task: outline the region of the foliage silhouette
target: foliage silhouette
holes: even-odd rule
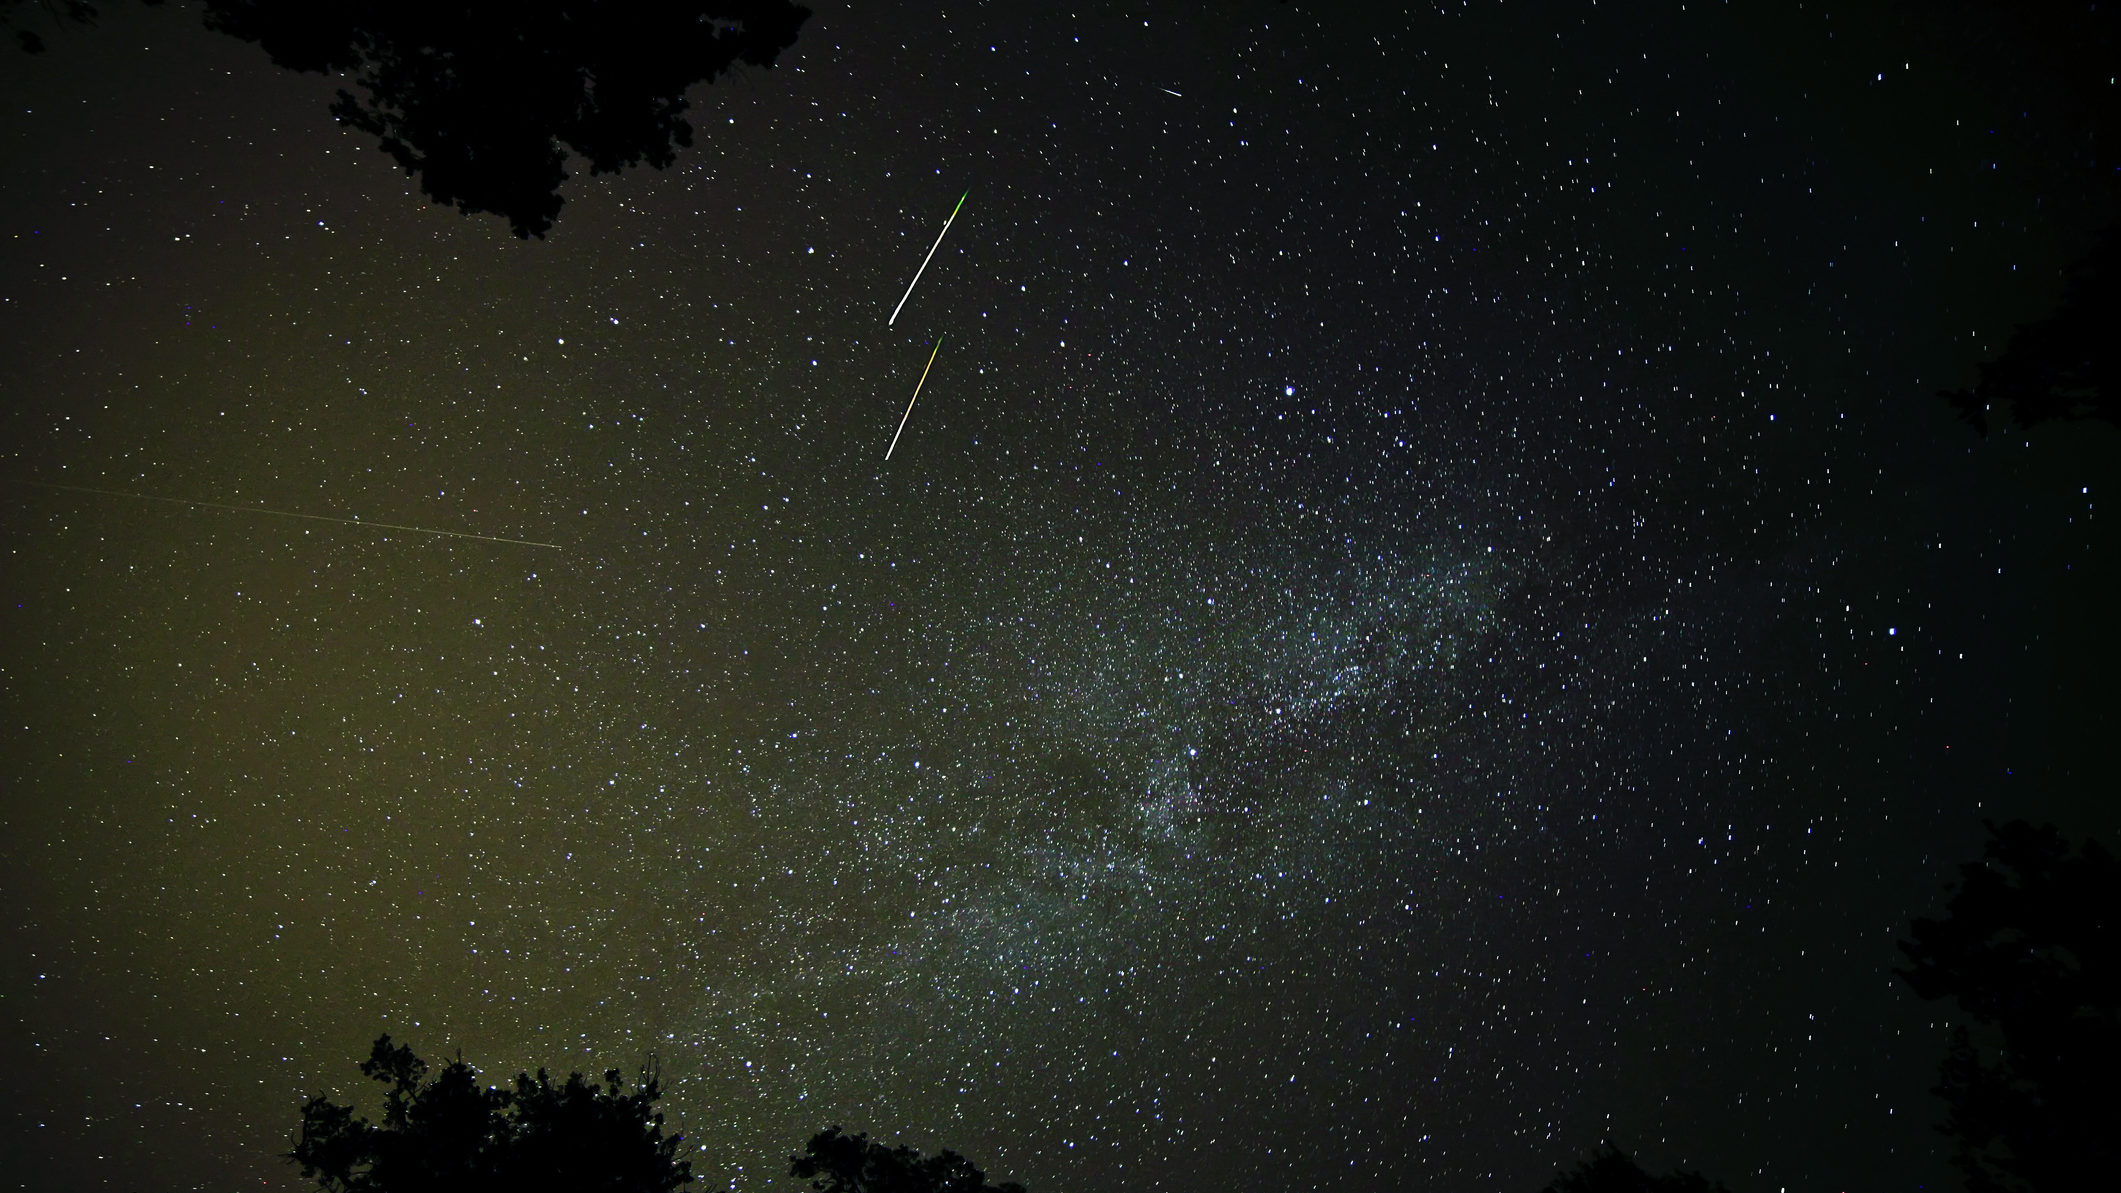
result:
[[[2013,107],[2039,119],[2044,135],[2070,147],[2064,156],[2086,168],[2085,180],[2111,209],[2116,168],[2121,165],[2121,90],[2114,86],[2113,56],[2121,49],[2121,6],[2066,0],[1961,0],[1933,8],[1927,18],[1981,32],[1982,86],[2003,87]],[[1979,382],[1970,390],[1942,391],[1964,420],[1985,436],[1992,418],[2006,410],[2021,428],[2063,419],[2097,418],[2121,426],[2121,348],[2111,330],[2121,316],[2121,224],[2108,229],[2096,247],[2072,265],[2063,301],[2051,317],[2017,327],[2001,358],[1979,365]],[[1970,27],[1956,20],[1970,14],[1978,18]]]
[[[2047,319],[2017,327],[2000,359],[1979,364],[1979,383],[1969,390],[1943,392],[1962,418],[1985,436],[1991,414],[2002,405],[2022,428],[2058,419],[2098,418],[2121,427],[2121,323],[2121,232],[2115,232],[2075,265],[2061,307]]]
[[[65,29],[72,25],[94,25],[99,14],[95,5],[84,0],[0,0],[0,18],[12,25],[22,9],[33,9],[38,15],[49,19],[55,29]],[[42,36],[31,29],[15,29],[18,45],[23,52],[34,54],[42,53],[46,47]],[[164,0],[140,0],[144,5],[160,5]]]
[[[434,201],[472,212],[502,213],[518,237],[545,236],[563,203],[557,188],[567,177],[567,149],[587,160],[591,174],[616,172],[644,161],[660,170],[674,162],[676,148],[693,144],[684,91],[744,64],[770,68],[811,12],[789,0],[507,0],[206,0],[207,26],[264,48],[276,64],[295,71],[350,72],[362,95],[342,89],[330,110],[337,119],[373,135]]]
[[[660,1093],[656,1075],[644,1072],[640,1088],[627,1094],[619,1071],[606,1072],[607,1090],[575,1073],[556,1086],[542,1068],[534,1079],[519,1073],[513,1090],[478,1085],[477,1072],[459,1058],[427,1081],[428,1064],[386,1035],[376,1041],[361,1073],[389,1086],[382,1125],[373,1125],[319,1094],[303,1104],[300,1140],[287,1158],[300,1165],[302,1176],[333,1193],[668,1193],[693,1180],[688,1162],[673,1158],[682,1136],[662,1136],[662,1116],[652,1108]]]
[[[1664,1176],[1651,1176],[1620,1150],[1608,1147],[1594,1151],[1592,1157],[1571,1172],[1559,1174],[1543,1189],[1541,1193],[1729,1193],[1721,1183],[1711,1181],[1697,1173],[1677,1171]]]
[[[1917,919],[1900,947],[1913,964],[1897,972],[1922,998],[1954,998],[1976,1025],[1955,1030],[1936,1091],[1949,1105],[1944,1131],[1956,1139],[1954,1162],[1965,1175],[1970,1193],[2078,1190],[2105,1186],[2121,1168],[2121,1088],[2114,1080],[2121,1058],[2121,865],[2095,841],[2074,852],[2054,828],[2016,821],[1999,828],[1992,823],[1983,859],[1962,865],[1960,883],[1944,919]]]
[[[906,1146],[890,1148],[863,1135],[847,1136],[835,1125],[810,1138],[803,1155],[791,1155],[790,1176],[808,1180],[819,1193],[1025,1193],[1023,1185],[1012,1182],[989,1186],[982,1171],[956,1152],[945,1150],[931,1159]]]

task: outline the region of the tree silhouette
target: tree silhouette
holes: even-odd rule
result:
[[[1595,1151],[1589,1160],[1579,1165],[1574,1171],[1560,1174],[1543,1189],[1541,1193],[1729,1193],[1721,1183],[1710,1181],[1698,1173],[1677,1171],[1664,1176],[1654,1176],[1646,1172],[1619,1149],[1607,1147]]]
[[[12,25],[22,9],[32,9],[38,17],[48,18],[54,29],[64,29],[72,25],[94,25],[99,14],[95,5],[84,0],[0,0],[0,20]],[[42,53],[46,47],[42,36],[32,29],[15,29],[18,45],[23,52],[33,54]],[[163,0],[140,0],[148,6],[159,5]]]
[[[684,91],[744,63],[769,68],[811,12],[787,0],[391,0],[206,0],[207,26],[262,47],[278,65],[297,71],[350,72],[362,95],[341,89],[330,110],[337,119],[373,135],[435,202],[506,216],[518,237],[545,236],[561,207],[568,149],[585,159],[592,174],[616,172],[644,161],[660,170],[674,162],[675,149],[693,143]]]
[[[382,1125],[373,1125],[319,1094],[303,1104],[300,1140],[287,1158],[300,1165],[302,1176],[334,1193],[668,1193],[693,1180],[688,1162],[673,1158],[682,1136],[662,1137],[662,1116],[652,1108],[660,1093],[656,1075],[645,1072],[639,1089],[627,1094],[619,1071],[606,1072],[607,1090],[575,1073],[556,1086],[542,1068],[534,1079],[519,1073],[513,1090],[478,1085],[476,1070],[458,1058],[427,1081],[428,1066],[406,1046],[393,1047],[387,1034],[376,1041],[361,1073],[389,1086]]]
[[[2082,176],[2113,214],[2115,170],[2121,163],[2121,89],[2114,86],[2113,60],[2121,45],[2121,7],[2078,0],[1959,0],[1934,6],[1928,17],[1940,27],[1958,26],[1990,41],[1979,53],[1984,66],[1983,86],[2003,88],[2012,108],[2037,117],[2045,134],[2070,147],[2061,157],[2086,167]],[[2121,426],[2121,347],[2112,331],[2121,315],[2121,225],[2110,226],[2097,246],[2071,266],[2063,301],[2051,317],[2017,327],[2000,358],[1979,365],[1979,382],[1970,390],[1942,391],[1964,420],[1985,436],[1992,418],[2006,410],[2021,428],[2063,419],[2097,418]]]
[[[790,1176],[808,1180],[818,1193],[1025,1193],[1023,1185],[1012,1182],[989,1186],[982,1171],[961,1155],[946,1149],[933,1158],[923,1158],[920,1153],[904,1145],[893,1148],[869,1139],[866,1134],[847,1136],[835,1125],[810,1138],[803,1155],[791,1155]]]
[[[2018,425],[2025,427],[2056,419],[2098,418],[2121,427],[2121,331],[2121,239],[2121,232],[2113,232],[2092,252],[2075,265],[2060,308],[2047,319],[2017,327],[2000,359],[1979,364],[1979,382],[1973,389],[1943,392],[1963,418],[1984,436],[1997,406],[2005,407]]]
[[[1955,1029],[1936,1091],[1949,1105],[1945,1132],[1956,1139],[1955,1160],[1972,1193],[2070,1191],[2101,1187],[2121,1177],[2121,1088],[2114,1079],[2121,1062],[2121,865],[2095,841],[2074,852],[2054,828],[2017,821],[1999,828],[1992,823],[1983,859],[1965,864],[1945,919],[1916,919],[1901,947],[1913,966],[1897,971],[1923,998],[1954,998],[1976,1026]]]

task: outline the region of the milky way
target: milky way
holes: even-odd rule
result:
[[[8,478],[209,504],[186,506],[19,485],[6,494],[5,895],[18,910],[5,986],[9,1070],[46,1089],[3,1127],[26,1184],[272,1186],[306,1094],[376,1103],[354,1069],[377,1033],[488,1071],[662,1066],[670,1116],[709,1187],[786,1187],[784,1156],[827,1123],[965,1155],[1040,1192],[1373,1184],[1527,1191],[1604,1140],[1756,1190],[1945,1180],[1928,1094],[1943,1020],[1892,983],[1893,938],[2046,755],[2044,669],[2069,667],[2067,611],[2112,445],[2097,434],[1976,442],[1935,399],[2053,295],[2094,193],[2041,138],[2068,122],[2034,81],[1965,77],[1951,38],[1847,14],[1512,4],[1373,14],[1242,3],[1192,12],[820,11],[782,64],[694,92],[699,141],[671,170],[573,179],[549,240],[428,205],[362,136],[329,126],[331,82],[285,75],[173,9],[115,12],[6,81],[3,261]],[[889,319],[946,203],[973,194],[895,322]],[[370,528],[389,523],[561,545],[559,551]],[[919,411],[887,464],[890,431],[931,356]],[[228,505],[372,524],[249,518]]]

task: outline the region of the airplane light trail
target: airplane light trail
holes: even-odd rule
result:
[[[558,544],[466,532],[361,520],[207,501],[175,498],[73,485],[8,478],[8,483],[69,492],[118,497],[161,503],[341,524],[373,529],[394,530],[440,536],[552,549],[565,549]]]
[[[889,460],[907,422],[933,362],[939,352],[942,337],[939,336],[934,350],[918,382],[897,430],[889,447],[887,447],[886,460]]]
[[[969,192],[969,188],[961,198],[943,227],[929,253],[924,259],[908,288],[887,322],[887,326],[892,325],[905,304],[925,269],[960,210]]]

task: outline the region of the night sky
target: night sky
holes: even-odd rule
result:
[[[1980,846],[1982,817],[2031,816],[2111,839],[2113,534],[2095,517],[2121,455],[2104,425],[1975,436],[1937,396],[2051,306],[2115,199],[2054,46],[1972,8],[1772,2],[1086,5],[814,3],[819,10],[781,61],[692,92],[698,143],[669,170],[572,179],[549,240],[430,204],[369,138],[330,123],[331,79],[286,73],[178,5],[109,11],[0,73],[0,902],[0,1063],[8,1188],[283,1189],[301,1099],[379,1100],[354,1067],[379,1033],[487,1073],[662,1065],[667,1111],[707,1189],[789,1188],[785,1156],[825,1124],[957,1151],[1038,1193],[1390,1187],[1527,1192],[1604,1140],[1753,1192],[1954,1187],[1932,1085],[1949,1016],[1891,978],[1895,940]],[[952,206],[971,194],[894,326],[885,323]],[[883,452],[938,338],[942,346],[891,461]],[[356,527],[349,518],[557,546]]]

